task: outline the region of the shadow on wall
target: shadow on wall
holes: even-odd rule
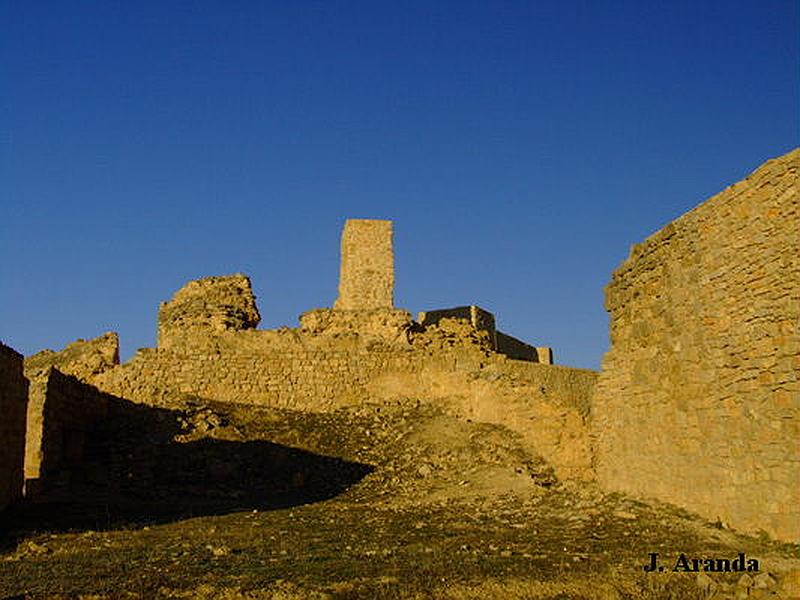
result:
[[[28,483],[31,501],[4,515],[0,528],[0,538],[16,538],[26,532],[48,530],[105,529],[150,523],[169,522],[191,517],[225,514],[238,511],[278,509],[325,500],[342,493],[373,471],[373,466],[317,454],[267,441],[232,441],[208,438],[185,442],[176,441],[174,436],[187,432],[186,412],[150,407],[115,398],[109,405],[108,418],[102,425],[87,433],[78,448],[64,454],[63,462],[57,470]]]

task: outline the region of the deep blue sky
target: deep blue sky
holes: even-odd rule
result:
[[[240,272],[251,274],[263,317],[262,327],[294,326],[301,311],[332,304],[337,294],[340,232],[346,217],[394,219],[398,305],[413,311],[475,303],[495,312],[501,329],[537,345],[553,345],[558,363],[597,369],[608,344],[608,320],[603,307],[603,288],[632,245],[772,158],[798,146],[800,4],[795,0],[383,2],[159,2],[0,2],[0,339],[25,354],[114,330],[121,332],[124,356],[155,343],[157,306],[193,277]]]

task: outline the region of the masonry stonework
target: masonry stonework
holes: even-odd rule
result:
[[[47,349],[25,358],[24,363],[25,375],[30,379],[44,373],[52,367],[56,367],[60,372],[86,380],[120,363],[119,348],[119,338],[116,332],[109,332],[90,340],[80,339],[70,344],[64,349],[58,352]]]
[[[316,309],[303,313],[300,317],[301,331],[306,334],[329,336],[359,336],[363,338],[375,338],[384,342],[406,345],[413,321],[409,312],[404,310],[383,308],[381,309],[349,310],[329,309]]]
[[[800,158],[799,149],[762,167],[748,178],[696,208],[634,248],[606,289],[606,307],[611,316],[611,346],[600,373],[552,365],[552,349],[532,346],[496,329],[494,314],[475,306],[429,311],[414,321],[409,312],[395,307],[391,221],[348,220],[343,236],[339,297],[334,308],[313,309],[301,315],[299,328],[256,330],[260,316],[249,277],[239,274],[191,281],[160,307],[158,347],[140,350],[133,359],[121,365],[116,333],[69,345],[63,352],[44,351],[25,360],[0,344],[0,435],[0,509],[19,498],[25,456],[26,492],[32,499],[57,499],[60,492],[123,490],[129,445],[143,439],[141,431],[112,444],[108,441],[135,421],[140,430],[171,426],[173,410],[201,399],[323,412],[346,406],[406,400],[431,402],[464,419],[503,425],[516,434],[527,449],[546,459],[560,479],[597,480],[606,488],[668,501],[747,531],[762,530],[787,541],[800,537],[800,337],[800,246],[797,178]],[[145,452],[148,472],[158,468],[152,453]]]
[[[241,274],[227,276],[205,278],[191,282],[178,291],[171,301],[162,303],[159,315],[159,347],[168,348],[181,345],[192,339],[196,340],[212,334],[227,331],[239,331],[256,328],[261,318],[256,303],[249,277]]]
[[[553,356],[552,349],[548,347],[535,347],[497,329],[495,315],[489,311],[474,305],[440,309],[418,313],[417,320],[422,327],[441,324],[445,320],[459,320],[470,324],[476,331],[485,333],[490,349],[513,359],[548,364],[553,364]]]
[[[485,331],[493,348],[497,348],[495,316],[490,312],[475,305],[465,306],[423,312],[419,312],[417,320],[421,325],[426,326],[439,323],[442,319],[449,318],[463,320],[469,322],[477,331]]]
[[[446,319],[427,328],[413,327],[409,320],[393,321],[366,334],[371,329],[357,326],[327,334],[309,329],[251,330],[203,335],[201,341],[180,347],[143,349],[130,361],[90,378],[91,383],[108,393],[145,404],[172,407],[190,397],[311,411],[329,411],[345,406],[398,397],[436,399],[466,417],[502,424],[531,433],[526,439],[535,450],[550,460],[559,477],[592,478],[588,431],[585,420],[596,372],[564,367],[552,367],[511,360],[492,351],[485,334],[462,321]],[[386,331],[404,331],[403,336],[388,335]],[[367,310],[366,319],[381,319]]]
[[[692,210],[632,249],[630,257],[616,270],[606,290],[606,307],[611,317],[611,348],[605,357],[592,404],[597,474],[600,482],[609,488],[672,502],[744,530],[763,530],[786,541],[800,538],[800,336],[800,239],[797,178],[800,167],[800,149],[763,165],[752,175]]]
[[[339,296],[333,308],[345,310],[378,309],[392,309],[394,305],[394,259],[391,221],[352,219],[346,222],[341,242],[341,264]]]
[[[93,471],[91,447],[95,437],[105,422],[108,415],[109,405],[114,399],[71,375],[64,374],[55,368],[50,368],[31,376],[28,412],[25,454],[25,496],[32,501],[55,500],[75,495],[76,487],[89,484],[101,485],[106,473]]]
[[[249,279],[243,275],[209,277],[186,284],[159,312],[159,347],[141,350],[127,364],[101,364],[86,369],[87,357],[95,356],[100,339],[70,347],[63,353],[44,353],[30,362],[40,370],[55,366],[80,375],[84,381],[113,396],[148,405],[169,408],[195,398],[314,411],[330,411],[342,406],[404,398],[433,399],[464,417],[504,424],[520,432],[533,450],[550,461],[559,477],[592,479],[589,437],[586,423],[589,396],[597,375],[593,372],[563,367],[551,368],[511,359],[498,353],[493,314],[474,306],[424,313],[420,323],[413,321],[410,312],[393,307],[394,278],[391,221],[349,220],[343,233],[340,296],[334,308],[313,309],[300,316],[300,328],[256,330],[260,317]],[[46,446],[47,426],[48,397],[54,409],[64,404],[57,399],[70,394],[41,393],[34,404],[33,426],[31,466],[45,459],[34,454]],[[536,353],[536,349],[516,340],[518,347]],[[55,377],[49,370],[39,377]],[[49,389],[43,383],[35,389]]]
[[[21,499],[23,488],[23,474],[28,383],[23,374],[23,356],[0,342],[0,511]]]

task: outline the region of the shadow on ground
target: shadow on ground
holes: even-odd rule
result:
[[[370,465],[318,454],[268,441],[233,441],[208,437],[179,442],[181,435],[211,426],[203,420],[203,414],[142,406],[118,399],[103,426],[86,433],[76,444],[74,436],[69,453],[65,451],[58,464],[50,466],[41,479],[29,482],[30,501],[0,516],[0,547],[12,546],[20,537],[32,532],[82,530],[99,530],[171,522],[193,517],[228,514],[233,512],[284,508],[326,500],[342,493],[375,469]]]

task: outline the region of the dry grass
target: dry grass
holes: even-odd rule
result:
[[[800,562],[797,546],[782,545],[721,530],[674,507],[646,504],[618,495],[606,495],[590,486],[552,485],[539,458],[527,455],[496,427],[457,424],[446,437],[436,433],[448,428],[448,419],[426,407],[398,406],[316,415],[270,411],[229,411],[218,428],[185,436],[188,441],[205,435],[226,440],[265,441],[375,466],[375,470],[342,494],[324,501],[263,510],[231,504],[226,511],[198,512],[192,517],[120,521],[94,514],[96,526],[86,527],[86,519],[45,525],[28,515],[26,521],[12,522],[5,553],[0,555],[0,598],[17,595],[28,598],[184,598],[241,600],[340,599],[418,599],[474,600],[486,598],[619,600],[704,599],[693,574],[647,574],[641,571],[649,553],[732,556],[741,551],[761,558],[765,570],[795,568]],[[735,573],[718,577],[719,582],[735,583]]]

